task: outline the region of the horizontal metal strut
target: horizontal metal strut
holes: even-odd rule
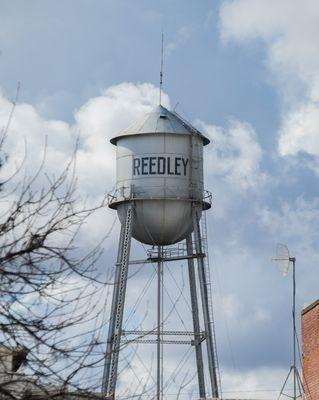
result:
[[[161,262],[167,262],[183,260],[188,259],[204,258],[207,255],[204,253],[197,253],[199,254],[181,256],[169,257],[155,257],[149,258],[142,260],[133,260],[129,261],[129,265],[138,264],[154,263]]]
[[[163,335],[190,336],[202,336],[206,333],[202,332],[184,331],[163,331],[161,332]],[[149,331],[145,330],[123,330],[121,334],[125,336],[128,335],[155,335],[158,333],[154,330]]]
[[[123,340],[120,342],[126,344],[135,343],[153,344],[157,344],[159,340],[155,339],[125,339],[127,340]],[[165,344],[175,344],[192,345],[192,346],[197,344],[197,340],[196,342],[193,340],[164,340],[166,339],[162,340],[161,339],[160,343]]]
[[[197,345],[206,339],[205,332],[201,332],[181,331],[165,331],[161,332],[162,335],[179,336],[188,336],[195,337],[195,339],[187,340],[179,340],[167,339],[161,340],[161,343],[166,344],[180,344],[193,345],[191,346]],[[138,337],[131,339],[121,339],[121,343],[140,343],[153,344],[151,343],[157,344],[159,339],[146,339],[143,337],[150,335],[157,335],[157,331],[146,331],[140,330],[126,331],[122,330],[122,336],[126,336],[133,335]]]

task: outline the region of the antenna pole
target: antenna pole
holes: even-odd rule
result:
[[[288,259],[292,262],[293,268],[293,307],[292,311],[293,317],[293,367],[294,371],[293,388],[294,395],[293,399],[296,400],[297,398],[297,392],[296,394],[297,388],[297,384],[296,380],[297,376],[296,357],[296,312],[295,314],[296,307],[296,287],[295,266],[295,261],[296,261],[295,257]]]
[[[160,84],[159,101],[160,106],[161,104],[162,91],[163,79],[163,58],[164,40],[164,35],[162,31],[161,44],[161,60],[160,77]]]
[[[292,263],[292,318],[292,325],[293,347],[293,361],[287,376],[279,394],[278,400],[283,396],[289,397],[294,400],[298,399],[303,398],[304,391],[304,387],[298,370],[297,363],[297,341],[296,318],[296,257],[289,257],[288,248],[287,250],[288,256],[285,258],[281,257],[274,260],[280,261],[284,260],[288,261],[289,265]],[[289,395],[284,393],[285,388],[289,380],[290,375],[293,374],[293,395]]]

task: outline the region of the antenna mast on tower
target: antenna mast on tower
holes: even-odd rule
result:
[[[163,84],[163,58],[164,40],[164,35],[162,31],[161,44],[161,59],[160,76],[160,84],[159,101],[160,106],[161,104],[162,86]]]
[[[302,381],[298,370],[297,363],[297,345],[296,314],[296,275],[295,271],[296,259],[295,257],[291,257],[287,246],[279,243],[276,249],[276,256],[271,260],[277,263],[280,269],[284,276],[287,276],[289,269],[290,265],[292,265],[292,328],[293,350],[293,362],[287,375],[278,397],[278,400],[283,396],[288,397],[294,400],[304,398],[304,389]],[[289,395],[284,391],[287,387],[288,382],[291,374],[293,378],[293,395]]]

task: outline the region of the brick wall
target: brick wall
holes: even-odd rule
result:
[[[319,400],[319,300],[318,300],[306,308],[302,312],[302,341],[303,363],[303,382],[305,390],[307,396],[307,400]]]

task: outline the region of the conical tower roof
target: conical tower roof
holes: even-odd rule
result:
[[[161,105],[159,105],[153,110],[145,114],[144,117],[137,121],[131,125],[117,136],[111,139],[111,143],[115,145],[119,137],[134,135],[145,134],[160,133],[183,134],[196,135],[202,138],[204,146],[210,143],[209,139],[189,123],[186,121],[175,112],[170,111]]]

